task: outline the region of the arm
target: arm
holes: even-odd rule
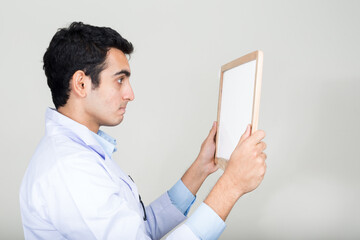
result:
[[[263,152],[267,145],[261,141],[265,136],[265,132],[261,130],[257,131],[250,137],[251,128],[248,126],[246,131],[241,138],[237,146],[231,156],[224,174],[220,178],[204,202],[209,206],[225,221],[232,208],[241,196],[257,188],[257,187],[261,182],[264,176],[266,169],[265,159],[267,155]]]
[[[265,133],[261,130],[256,132],[250,137],[250,129],[249,125],[246,131],[241,138],[229,161],[228,165],[224,173],[220,178],[204,202],[185,223],[171,234],[168,239],[183,239],[183,235],[190,239],[217,239],[225,228],[225,221],[232,208],[240,197],[244,194],[253,190],[258,186],[263,179],[266,167],[265,163],[266,155],[262,152],[266,147],[265,143],[260,141],[265,137]]]
[[[151,239],[159,239],[161,238],[170,231],[186,219],[186,217],[177,207],[173,205],[167,193],[165,193],[146,207],[147,221],[145,221],[146,227],[148,233],[151,237]]]
[[[256,132],[250,137],[251,130],[249,126],[241,138],[236,148],[232,154],[227,167],[224,173],[220,178],[204,202],[184,224],[178,228],[170,235],[168,239],[184,239],[184,235],[188,239],[215,239],[220,236],[225,227],[225,221],[232,208],[240,197],[244,194],[253,190],[259,185],[263,178],[266,167],[265,163],[266,155],[262,152],[266,149],[266,144],[260,141],[265,137],[265,133],[261,130]],[[216,122],[202,145],[199,156],[184,175],[182,180],[188,189],[195,195],[203,182],[208,175],[217,170],[214,162],[215,144],[214,138],[216,133]]]
[[[217,126],[216,128],[216,122],[214,122],[209,134],[202,144],[200,152],[196,159],[190,167],[185,173],[181,179],[185,186],[190,190],[193,195],[196,195],[199,189],[207,177],[218,169],[218,167],[215,163],[215,139]]]
[[[265,160],[267,155],[263,152],[266,148],[266,144],[262,141],[265,136],[265,132],[261,130],[255,132],[251,136],[251,125],[248,125],[247,129],[240,139],[239,142],[231,156],[225,171],[213,188],[209,195],[203,202],[209,206],[225,221],[230,211],[237,201],[242,195],[255,189],[261,182],[264,176],[266,168]],[[216,171],[218,168],[215,163],[215,149],[216,121],[213,125],[208,136],[203,143],[198,157],[186,172],[181,179],[186,187],[195,195],[203,183],[207,176]]]
[[[165,234],[177,225],[186,219],[186,216],[195,199],[195,195],[208,175],[212,173],[218,169],[214,161],[216,125],[216,122],[214,122],[209,134],[203,143],[199,154],[194,162],[179,181],[165,194],[145,208],[148,216],[148,221],[146,222],[148,234],[154,239],[159,239]],[[184,225],[179,229],[186,229],[183,231],[193,233]],[[181,230],[176,232],[181,235],[185,233]]]
[[[215,121],[209,133],[209,134],[203,143],[199,154],[197,158],[179,181],[164,195],[149,205],[146,210],[149,220],[147,223],[147,228],[149,233],[153,239],[159,239],[165,234],[185,219],[188,211],[195,199],[195,196],[205,179],[209,175],[218,169],[214,161],[216,124]],[[184,229],[176,232],[181,232],[180,235],[185,234],[183,231],[193,234],[186,226],[183,226],[179,229]]]

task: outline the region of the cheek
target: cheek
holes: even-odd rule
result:
[[[105,102],[107,106],[111,107],[112,108],[120,108],[121,102],[121,96],[120,91],[112,90],[107,93]]]

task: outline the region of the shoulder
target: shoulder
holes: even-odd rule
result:
[[[25,198],[35,203],[36,201],[39,203],[43,201],[50,202],[57,202],[59,198],[64,200],[69,194],[75,195],[80,194],[86,197],[93,192],[96,192],[104,186],[113,192],[116,187],[109,173],[106,169],[103,159],[93,150],[87,146],[65,135],[51,135],[43,138],[37,148],[30,162],[23,179],[20,194]]]
[[[29,167],[32,165],[38,166],[42,166],[41,171],[47,171],[54,167],[58,166],[60,164],[70,164],[85,160],[89,162],[97,162],[99,156],[92,148],[88,146],[79,139],[71,135],[59,134],[55,135],[47,135],[43,137],[43,138],[37,147],[33,156],[30,162]]]
[[[67,179],[71,176],[76,174],[79,175],[91,172],[93,174],[97,173],[104,175],[103,159],[93,149],[82,142],[81,139],[77,138],[69,133],[65,134],[45,135],[37,147],[25,173],[24,180],[29,184],[33,185],[64,184],[65,178]]]

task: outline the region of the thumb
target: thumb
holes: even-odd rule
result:
[[[252,125],[248,124],[246,129],[242,136],[241,137],[239,143],[240,144],[244,141],[250,136],[251,132],[251,126]]]
[[[218,122],[214,121],[211,129],[209,133],[208,138],[213,139],[214,139],[215,136],[217,131],[217,123]]]

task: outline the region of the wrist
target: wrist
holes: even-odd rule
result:
[[[205,180],[211,173],[210,168],[205,165],[202,163],[206,161],[204,161],[201,156],[198,156],[191,166],[198,177],[200,179]]]
[[[223,175],[219,179],[213,188],[210,193],[204,201],[205,205],[206,204],[214,210],[223,221],[225,221],[234,205],[235,205],[237,201],[241,196],[238,191],[234,191],[234,187],[233,187],[231,182],[228,178],[228,177]]]
[[[223,175],[219,178],[218,183],[219,181],[224,188],[224,189],[230,193],[231,197],[231,198],[236,199],[236,202],[242,195],[246,194],[245,193],[243,189],[239,183],[235,181],[235,179],[229,174],[225,171]]]
[[[198,161],[197,162],[197,158],[185,173],[182,177],[181,179],[184,184],[192,193],[195,196],[202,184],[205,180],[208,175],[202,168]]]

